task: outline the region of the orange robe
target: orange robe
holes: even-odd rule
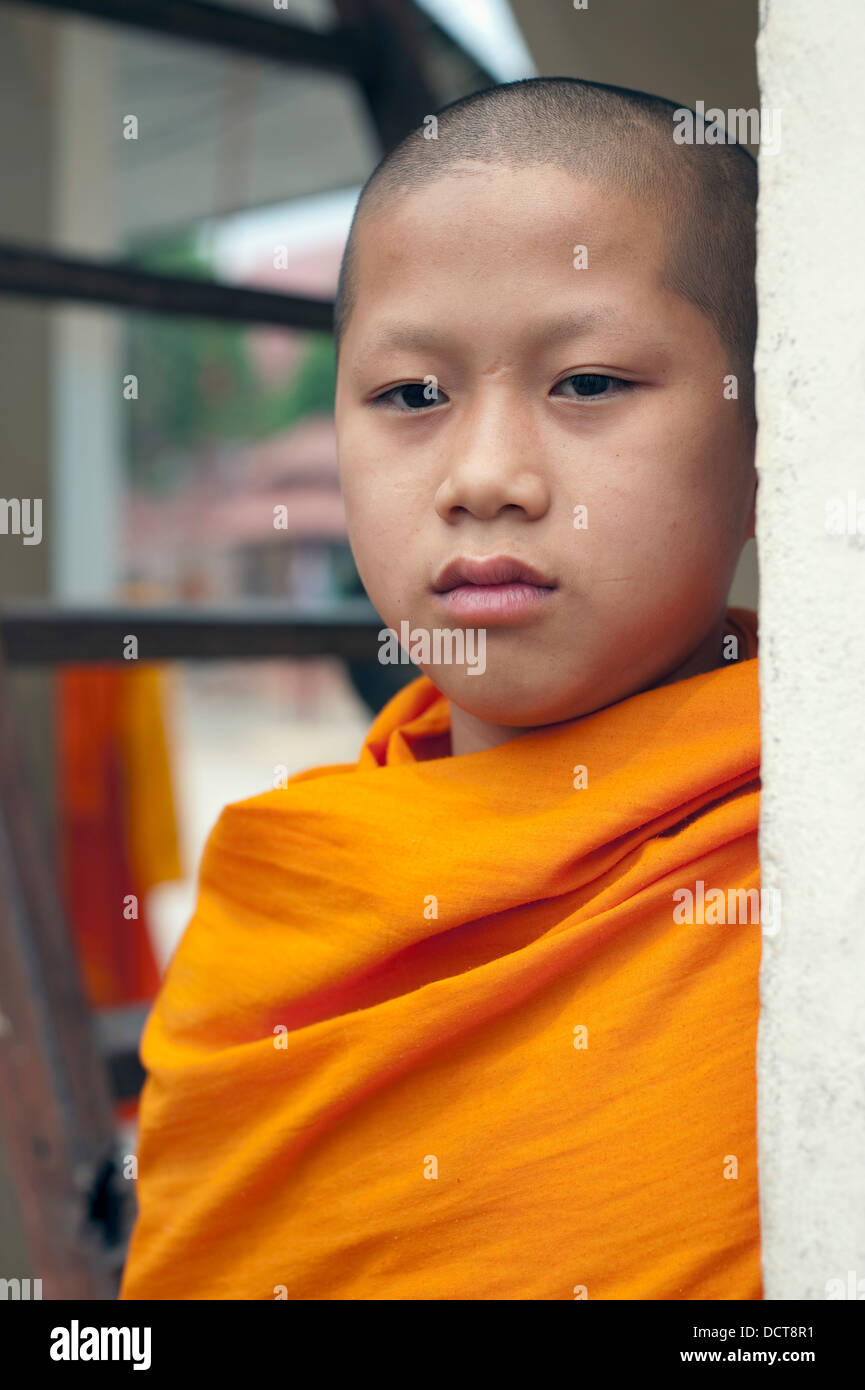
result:
[[[468,756],[428,758],[448,731],[449,705],[424,676],[400,692],[375,720],[358,764],[321,767],[222,811],[203,856],[197,910],[175,955],[142,1040],[149,1075],[142,1100],[137,1219],[121,1291],[122,1299],[386,1300],[760,1299],[755,1073],[760,925],[675,920],[682,893],[758,889],[759,712],[755,615],[733,609],[744,644],[739,663],[629,698],[594,714]]]
[[[172,783],[170,753],[163,712],[166,673],[161,666],[144,664],[67,667],[58,673],[56,684],[58,749],[58,845],[64,907],[71,927],[90,1004],[97,1010],[153,1000],[158,990],[161,975],[151,942],[146,897],[153,885],[183,877]],[[137,1097],[114,1102],[117,1119],[129,1119],[138,1111]]]
[[[57,676],[59,846],[64,905],[73,930],[89,1000],[94,1008],[107,1008],[154,999],[161,976],[149,937],[145,897],[154,885],[183,877],[171,776],[170,754],[163,713],[165,673],[159,666],[143,663],[137,666],[66,667]]]

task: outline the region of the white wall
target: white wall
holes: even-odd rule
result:
[[[833,1293],[829,1280],[862,1280],[859,1298],[865,1297],[865,653],[865,150],[860,118],[865,87],[865,20],[861,0],[770,0],[757,46],[762,104],[782,111],[781,151],[760,157],[758,407],[758,547],[760,555],[763,772],[760,842],[763,888],[781,893],[781,930],[764,942],[758,1055],[760,1175],[765,1295],[769,1299],[824,1299]],[[827,502],[852,490],[862,508],[861,533],[829,535],[825,528]]]

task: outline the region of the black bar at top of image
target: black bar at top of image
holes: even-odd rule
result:
[[[332,332],[333,301],[233,286],[202,279],[161,274],[130,267],[121,262],[104,262],[58,255],[48,251],[0,242],[0,293],[65,301],[97,303],[128,310],[229,321],[274,324],[293,329]]]
[[[127,605],[62,607],[34,602],[0,606],[0,641],[8,665],[48,665],[56,663],[123,662],[125,639],[132,634],[138,639],[138,660],[221,660],[334,656],[355,660],[377,659],[377,634],[384,624],[365,599],[349,599],[332,608],[302,609],[286,601],[248,603],[216,608],[201,606],[140,607]]]
[[[182,39],[276,62],[349,75],[357,74],[363,59],[363,50],[340,28],[320,32],[279,18],[271,19],[248,10],[200,0],[16,0],[16,2],[151,31],[172,39]]]

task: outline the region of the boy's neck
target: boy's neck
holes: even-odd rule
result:
[[[487,750],[542,728],[550,729],[575,721],[572,719],[536,726],[505,726],[486,721],[470,714],[451,702],[450,754],[455,756]],[[621,697],[621,700],[646,691],[675,683],[733,663],[723,652],[724,638],[728,630],[726,616],[723,612],[710,632],[697,649],[682,663],[660,678]]]

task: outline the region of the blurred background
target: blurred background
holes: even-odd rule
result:
[[[348,547],[336,467],[331,311],[342,249],[359,188],[383,152],[444,103],[493,83],[539,74],[579,76],[727,109],[759,106],[754,57],[758,0],[697,7],[689,0],[450,0],[142,0],[0,1],[0,1050],[0,1280],[41,1280],[41,1297],[113,1297],[134,1209],[137,1038],[167,961],[193,909],[198,862],[206,835],[225,803],[264,791],[307,766],[355,760],[375,712],[415,670],[376,663],[378,618],[365,598]],[[756,608],[756,556],[749,542],[730,600]]]

